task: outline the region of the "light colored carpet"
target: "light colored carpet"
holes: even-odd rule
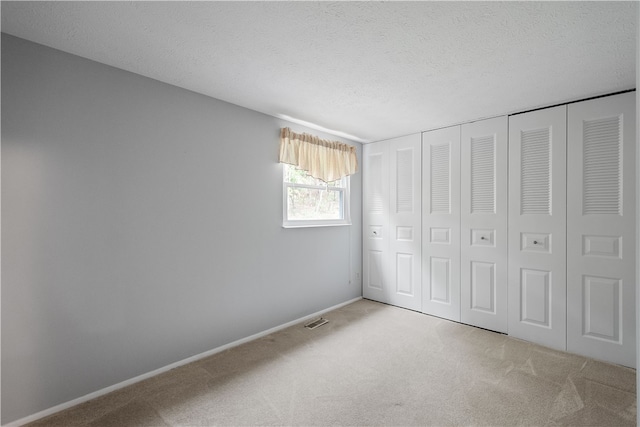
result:
[[[312,331],[298,325],[144,381],[31,424],[35,426],[198,426],[221,425],[502,425],[567,425],[630,426],[636,424],[635,370],[552,350],[495,333],[371,301],[363,300],[324,315],[331,322]]]

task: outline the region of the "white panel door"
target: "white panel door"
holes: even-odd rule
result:
[[[635,163],[635,92],[570,104],[568,108],[568,158],[567,259],[568,316],[567,345],[569,351],[635,368],[635,261],[635,206],[636,200]]]
[[[364,239],[363,250],[363,297],[385,303],[389,303],[390,285],[388,275],[389,239],[389,181],[389,144],[382,142],[363,145],[363,235]]]
[[[421,134],[416,134],[386,141],[389,151],[390,169],[390,199],[389,230],[388,234],[389,242],[390,271],[389,280],[390,286],[389,303],[398,306],[414,310],[421,311],[421,296]]]
[[[507,332],[507,159],[507,116],[461,125],[461,322],[500,332]]]
[[[509,335],[561,350],[566,350],[566,105],[555,107],[509,117],[509,245],[508,299],[509,303],[508,326]]]
[[[422,186],[422,222],[423,226],[422,249],[422,312],[460,322],[460,125],[448,128],[423,133],[422,158],[423,181]]]

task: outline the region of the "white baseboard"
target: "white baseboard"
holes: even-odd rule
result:
[[[2,427],[18,427],[32,422],[80,404],[141,381],[163,373],[175,368],[197,361],[223,351],[257,339],[271,334],[294,325],[307,321],[326,313],[350,304],[362,299],[362,297],[358,297],[303,317],[238,340],[176,362],[150,372],[135,377],[61,404],[55,406],[18,420],[6,424]]]

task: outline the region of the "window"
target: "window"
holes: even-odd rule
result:
[[[284,164],[283,171],[283,227],[304,227],[342,225],[350,225],[349,196],[349,176],[357,172],[358,166],[356,147],[337,141],[325,140],[306,133],[298,134],[287,128],[281,128],[279,162]]]
[[[288,164],[283,164],[283,227],[303,227],[341,225],[350,225],[349,199],[349,177],[347,176],[335,181],[327,183],[319,179],[314,178],[305,171]]]

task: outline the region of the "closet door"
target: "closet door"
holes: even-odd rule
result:
[[[389,188],[389,145],[384,142],[370,143],[363,146],[363,235],[364,239],[363,256],[363,297],[381,302],[389,302],[390,285],[388,278],[388,264],[386,260],[389,256],[389,199],[390,195]]]
[[[389,252],[391,290],[388,302],[394,305],[414,310],[421,311],[421,134],[415,134],[388,141],[390,158],[390,202],[389,231],[388,235],[390,248]]]
[[[568,108],[568,236],[567,244],[568,267],[568,316],[567,345],[569,351],[631,367],[635,367],[635,261],[635,213],[636,194],[635,171],[635,92],[571,104]]]
[[[509,311],[508,333],[513,336],[561,350],[566,350],[566,106],[551,108],[509,117],[509,255],[508,291]]]
[[[461,322],[500,332],[507,332],[507,135],[507,116],[461,125]]]
[[[405,137],[364,145],[363,150],[364,165],[363,218],[364,235],[363,284],[363,297],[370,299],[419,311],[421,310],[421,219],[420,215],[421,201],[421,138],[419,133]]]
[[[423,143],[422,147],[423,157],[422,212],[423,226],[422,249],[422,299],[422,312],[460,322],[460,126],[422,133]]]

